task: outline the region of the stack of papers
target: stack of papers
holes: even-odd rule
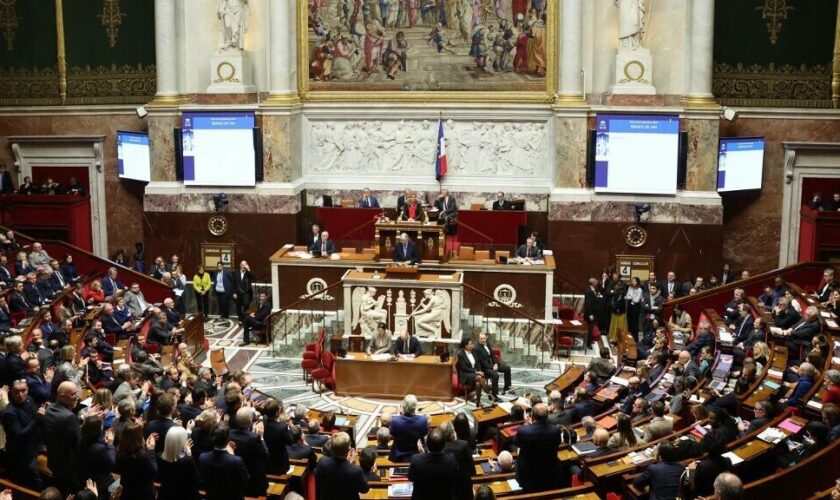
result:
[[[379,354],[374,354],[370,355],[370,359],[376,361],[385,361],[389,359],[391,355],[387,353],[381,353]]]
[[[730,459],[733,466],[743,462],[744,460],[732,451],[730,451],[721,455],[724,457],[726,457]]]
[[[770,427],[762,432],[757,437],[763,441],[768,442],[766,443],[774,444],[779,442],[787,436],[779,429],[774,427]]]
[[[413,483],[409,482],[401,482],[403,483],[392,484],[388,486],[388,497],[407,498],[411,498],[413,491]]]
[[[523,487],[521,487],[516,479],[510,479],[506,481],[510,489],[510,491],[521,491]]]

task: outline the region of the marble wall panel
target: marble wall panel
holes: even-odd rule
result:
[[[227,191],[228,205],[223,209],[222,213],[255,214],[294,214],[300,211],[300,196],[273,195],[252,193],[232,193]],[[145,212],[168,212],[207,213],[213,211],[212,199],[214,194],[203,192],[182,192],[174,194],[145,194],[143,201],[143,208]]]
[[[719,120],[715,113],[714,119],[688,117],[684,122],[688,137],[688,145],[685,189],[689,191],[716,191],[717,165],[717,155],[719,135]]]
[[[363,191],[358,189],[346,190],[316,189],[308,189],[306,193],[306,205],[311,206],[321,206],[324,194],[332,197],[334,202],[343,199],[361,200]],[[461,192],[450,190],[450,194],[455,197],[459,208],[463,210],[470,209],[473,204],[481,203],[488,209],[492,207],[492,202],[496,200],[496,192],[485,192],[477,191]],[[530,211],[546,212],[548,205],[548,195],[525,193],[520,193],[515,192],[505,192],[505,199],[510,200],[525,200],[525,210]],[[371,189],[371,194],[376,197],[381,207],[386,208],[396,208],[397,200],[403,191]],[[432,203],[439,191],[424,191],[416,190],[419,199],[424,200],[428,203]]]
[[[555,164],[554,181],[556,187],[567,188],[583,188],[586,184],[587,141],[588,133],[587,117],[585,115],[578,117],[555,117]]]
[[[172,110],[165,110],[157,111],[150,107],[150,113],[147,117],[150,144],[151,180],[155,182],[176,182],[175,157],[175,152],[173,132],[175,128],[180,127],[180,117]]]
[[[636,223],[634,205],[639,202],[621,201],[562,201],[550,203],[549,216],[549,221],[586,221]],[[700,204],[688,202],[652,202],[651,211],[643,216],[642,221],[646,223],[692,224],[721,225],[723,221],[723,206],[713,204]]]
[[[300,170],[299,162],[294,161],[295,155],[294,149],[299,146],[299,142],[293,141],[293,137],[299,135],[294,124],[298,121],[296,117],[288,115],[262,115],[264,180],[268,182],[290,182],[295,179],[295,172]]]

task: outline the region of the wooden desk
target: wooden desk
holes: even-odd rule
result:
[[[547,394],[554,390],[560,391],[562,393],[568,391],[571,387],[579,382],[583,376],[586,370],[585,365],[572,365],[562,374],[551,382],[545,385],[544,388]]]
[[[509,413],[499,406],[494,406],[488,412],[481,408],[472,409],[472,414],[477,428],[497,423],[506,420],[510,415]]]
[[[437,356],[425,355],[409,360],[404,358],[397,361],[374,361],[367,355],[355,353],[336,360],[336,395],[347,395],[402,399],[407,393],[415,394],[419,399],[449,400],[453,397],[451,380],[453,360],[443,364]]]

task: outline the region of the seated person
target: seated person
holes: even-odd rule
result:
[[[410,265],[416,265],[419,259],[419,255],[415,243],[411,241],[407,233],[401,233],[398,244],[394,247],[394,260],[398,262],[406,262]]]
[[[698,326],[698,332],[693,342],[685,347],[692,357],[696,356],[704,346],[713,347],[715,343],[715,338],[710,329],[711,325],[708,321],[702,321]]]
[[[98,319],[94,320],[92,327],[85,336],[85,341],[88,347],[95,347],[97,351],[102,357],[103,360],[109,362],[113,361],[114,347],[107,342],[105,332],[102,325],[102,321]]]
[[[104,307],[102,312],[101,319],[105,333],[115,334],[118,340],[122,340],[128,337],[132,324],[129,322],[119,323],[114,316],[114,306],[108,302]]]
[[[140,289],[139,283],[135,282],[130,284],[130,289],[124,294],[125,304],[132,316],[139,318],[143,316],[143,315],[150,306],[143,293]]]
[[[634,479],[633,483],[636,488],[643,489],[650,486],[650,498],[662,499],[675,498],[679,495],[681,478],[686,466],[680,464],[678,451],[670,442],[664,441],[656,448],[659,461],[650,465],[638,476]]]
[[[744,434],[752,433],[770,422],[774,415],[773,404],[768,400],[764,400],[757,402],[753,410],[754,416],[753,420],[742,420],[738,425],[739,430]]]
[[[107,275],[102,280],[102,284],[104,292],[107,298],[113,297],[117,292],[124,290],[124,287],[122,283],[118,278],[118,272],[115,266],[108,269]]]
[[[481,364],[473,352],[475,344],[471,337],[465,337],[461,342],[461,348],[458,352],[457,357],[457,370],[459,383],[476,393],[476,406],[480,406],[481,392],[485,380],[485,376],[481,369]]]
[[[380,208],[377,198],[371,194],[370,188],[364,188],[362,197],[359,201],[359,207],[366,208]]]
[[[24,288],[23,292],[26,298],[29,303],[37,306],[41,306],[47,303],[50,297],[43,294],[43,290],[38,281],[36,272],[31,272],[26,275],[26,280],[24,283]]]
[[[597,377],[595,383],[605,383],[614,373],[616,369],[615,365],[612,361],[610,349],[602,346],[600,350],[598,358],[593,357],[588,365],[587,370]]]
[[[366,351],[368,355],[377,354],[390,353],[393,348],[393,344],[391,332],[387,330],[385,323],[379,323],[376,331],[370,340]]]
[[[420,222],[428,222],[428,217],[424,209],[417,199],[417,195],[415,193],[411,193],[407,205],[406,203],[398,213],[397,221]]]
[[[714,360],[714,354],[710,346],[705,346],[700,350],[699,361],[699,370],[701,378],[710,377],[710,369]]]
[[[630,414],[629,414],[633,423],[635,423],[649,416],[650,414],[650,402],[646,398],[642,397],[637,397],[634,401],[632,407]]]
[[[181,320],[180,314],[176,311],[174,299],[170,298],[165,298],[161,306],[161,311],[165,313],[168,319],[169,324],[174,326],[180,324]]]
[[[368,481],[381,481],[382,479],[377,472],[378,470],[376,465],[377,451],[376,447],[368,446],[359,453],[359,464]]]
[[[800,351],[806,351],[809,347],[814,336],[820,333],[821,329],[821,325],[819,319],[819,310],[814,306],[809,306],[806,310],[803,318],[791,327],[784,329],[775,335],[785,340],[785,344],[788,349],[788,364],[800,359]]]
[[[394,344],[394,353],[398,355],[403,355],[408,354],[418,356],[422,354],[421,348],[419,340],[412,335],[406,330],[401,333]]]
[[[723,314],[723,318],[727,325],[734,323],[739,318],[738,305],[745,302],[745,294],[744,290],[740,288],[736,288],[733,292],[733,299],[724,306]]]
[[[771,312],[774,323],[775,326],[784,330],[793,327],[801,319],[800,315],[791,305],[790,301],[787,297],[783,297],[778,300],[777,305],[773,308]]]
[[[336,252],[335,246],[332,240],[330,240],[328,231],[322,231],[319,237],[309,248],[310,253],[314,256],[319,257],[327,257]]]
[[[84,289],[82,294],[83,298],[87,304],[95,304],[103,302],[105,299],[105,294],[100,280],[94,280],[89,286]]]
[[[786,405],[795,405],[808,393],[815,383],[815,379],[818,374],[817,369],[810,363],[805,362],[800,364],[798,369],[799,379],[795,382],[785,382],[784,385],[794,390],[791,395],[786,401]]]
[[[506,200],[504,192],[500,191],[497,194],[497,199],[493,202],[492,206],[492,210],[511,210],[511,205],[510,201]]]
[[[610,438],[607,446],[613,450],[620,450],[632,447],[643,441],[643,439],[636,435],[629,416],[624,413],[619,413],[617,417],[617,428]]]
[[[528,237],[524,245],[522,245],[517,249],[516,253],[516,257],[522,258],[533,259],[542,259],[542,252],[536,244],[536,240],[532,237]]]
[[[821,302],[827,301],[831,291],[838,288],[838,283],[834,280],[835,272],[833,268],[826,268],[823,273],[823,277],[814,294]]]
[[[183,328],[177,328],[170,324],[169,324],[167,315],[163,311],[159,311],[156,317],[152,319],[147,341],[157,343],[163,345],[167,345],[172,344],[175,336],[182,334],[184,330]]]
[[[125,297],[120,297],[117,302],[114,308],[114,317],[118,323],[123,324],[127,322],[133,322],[135,319],[131,312],[126,305]]]

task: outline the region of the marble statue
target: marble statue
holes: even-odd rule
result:
[[[388,315],[387,311],[383,308],[383,304],[386,297],[385,294],[375,299],[376,288],[372,287],[365,289],[361,287],[354,290],[352,299],[353,307],[353,328],[359,325],[361,330],[361,334],[367,336],[371,335],[376,331],[378,324],[385,321]]]
[[[450,307],[451,309],[450,298],[446,291],[442,290],[437,290],[425,289],[423,292],[424,298],[420,303],[418,307],[412,314],[414,318],[414,332],[418,337],[427,338],[439,338],[441,333],[441,322],[447,330],[451,332]]]
[[[643,37],[645,30],[645,17],[647,0],[615,0],[615,4],[619,10],[619,38],[620,48],[636,49],[643,46]]]
[[[244,36],[248,29],[248,21],[250,10],[248,4],[248,0],[220,0],[217,15],[222,22],[221,38],[220,45],[220,51],[235,50],[243,50],[244,46]]]

